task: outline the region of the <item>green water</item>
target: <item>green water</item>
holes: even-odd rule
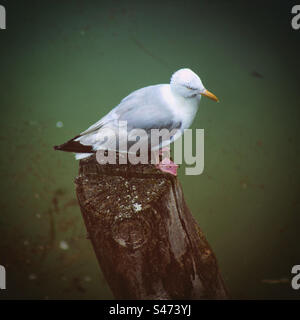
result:
[[[0,1],[7,8],[7,30],[0,30],[0,48],[1,164],[0,263],[7,267],[7,291],[0,291],[0,298],[43,298],[110,299],[112,295],[99,269],[91,244],[86,238],[86,233],[76,198],[73,182],[79,166],[72,155],[53,151],[52,146],[63,142],[82,131],[105,114],[125,96],[135,89],[157,83],[167,83],[172,73],[182,67],[189,67],[200,75],[206,87],[221,99],[219,104],[203,98],[193,128],[205,128],[205,170],[201,176],[184,176],[184,165],[179,173],[188,205],[207,237],[217,257],[226,284],[233,298],[300,298],[300,293],[292,289],[290,283],[292,265],[300,264],[299,231],[299,139],[300,75],[300,32],[291,29],[291,5],[286,1],[206,1],[123,2],[77,1],[51,1]],[[60,120],[64,127],[56,127]],[[63,251],[65,242],[69,247]]]

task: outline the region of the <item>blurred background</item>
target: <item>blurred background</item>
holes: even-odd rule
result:
[[[293,1],[220,1],[212,0],[190,1],[99,1],[75,0],[63,1],[1,0],[0,4],[6,6],[7,30],[0,30],[0,99],[1,113],[0,137],[1,149],[0,263],[7,268],[7,290],[0,290],[0,299],[112,299],[112,295],[100,270],[90,242],[86,238],[86,231],[76,198],[74,180],[78,171],[78,163],[71,154],[52,151],[52,146],[65,142],[101,118],[124,97],[135,89],[156,83],[168,83],[172,73],[181,67],[189,67],[199,75],[208,89],[221,99],[220,105],[203,98],[193,128],[205,128],[205,170],[201,176],[184,176],[184,165],[179,173],[188,205],[208,239],[217,257],[224,280],[232,297],[237,299],[300,298],[300,292],[291,289],[291,266],[300,263],[299,230],[299,127],[300,88],[300,32],[292,29],[291,25]]]

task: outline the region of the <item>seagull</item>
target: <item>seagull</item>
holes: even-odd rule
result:
[[[126,126],[127,133],[134,129],[144,129],[148,134],[150,140],[150,133],[152,129],[160,129],[177,130],[176,134],[167,141],[150,147],[151,150],[158,149],[161,153],[164,149],[164,146],[173,142],[183,134],[185,129],[190,127],[195,117],[202,96],[207,97],[219,103],[218,98],[212,93],[206,89],[198,75],[188,68],[184,68],[175,72],[172,76],[169,84],[161,84],[148,86],[134,91],[123,99],[120,103],[107,114],[97,122],[81,133],[65,143],[53,148],[57,150],[75,153],[75,158],[78,160],[90,157],[99,150],[106,150],[115,149],[102,142],[105,140],[101,136],[104,129],[108,129],[115,133],[118,125],[121,121],[126,121],[127,127]],[[170,161],[161,161],[156,167],[162,171],[177,175],[177,165]],[[118,131],[119,135],[123,131]]]

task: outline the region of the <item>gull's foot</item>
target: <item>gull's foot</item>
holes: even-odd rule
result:
[[[174,163],[174,162],[167,158],[164,158],[160,163],[156,165],[156,169],[157,168],[163,172],[166,172],[171,174],[175,176],[177,176],[177,173],[178,165]]]

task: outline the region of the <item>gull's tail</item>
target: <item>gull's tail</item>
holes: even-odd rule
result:
[[[93,147],[90,145],[84,145],[79,142],[80,141],[74,141],[80,136],[77,136],[63,144],[56,146],[54,146],[54,150],[65,151],[65,152],[84,153],[94,153]]]

